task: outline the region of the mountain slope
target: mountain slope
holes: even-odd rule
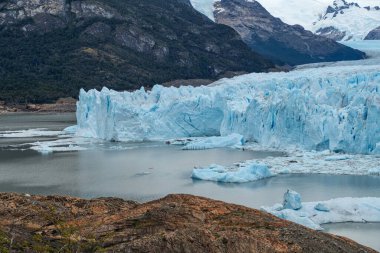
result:
[[[354,60],[363,58],[364,54],[361,52],[342,45],[332,40],[314,34],[298,25],[292,26],[284,23],[279,19],[274,17],[260,5],[258,1],[234,0],[218,0],[220,1],[210,2],[214,8],[213,14],[214,20],[218,23],[227,25],[235,29],[241,36],[246,43],[255,51],[279,63],[285,63],[293,65],[325,61]]]
[[[143,85],[148,86],[172,80],[199,78],[216,79],[235,71],[250,72],[265,71],[273,66],[270,62],[252,51],[242,42],[238,34],[229,27],[216,24],[194,10],[186,0],[177,1],[173,0],[162,1],[158,0],[130,0],[126,1],[112,0],[81,1],[73,0],[27,0],[23,1],[7,0],[0,3],[0,74],[0,100],[11,102],[42,102],[55,100],[59,97],[77,96],[79,88],[100,88],[104,86],[118,90],[135,89]]]

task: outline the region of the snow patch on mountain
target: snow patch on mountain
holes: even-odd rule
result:
[[[195,9],[199,12],[203,14],[213,21],[215,21],[214,17],[214,13],[215,9],[214,4],[219,0],[190,0],[191,3],[194,8]]]

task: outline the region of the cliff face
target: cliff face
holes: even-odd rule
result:
[[[347,239],[308,229],[299,225],[279,219],[271,215],[256,210],[199,197],[184,195],[170,195],[162,199],[143,204],[112,198],[85,200],[76,198],[52,196],[47,197],[37,196],[25,196],[17,194],[4,193],[0,195],[0,251],[9,252],[74,252],[227,252],[235,253],[248,252],[376,252]]]
[[[309,31],[298,25],[290,25],[283,23],[280,19],[273,17],[258,1],[234,0],[222,0],[216,2],[214,14],[216,23],[228,25],[236,30],[247,44],[255,51],[275,61],[285,63],[292,65],[326,61],[352,60],[363,59],[365,54],[357,50],[347,47],[336,42],[331,39],[316,35]]]
[[[187,0],[149,1],[131,0],[127,1],[109,0],[5,0],[0,3],[0,91],[0,100],[11,102],[38,102],[53,101],[60,97],[77,96],[79,88],[100,88],[104,86],[118,90],[133,89],[179,79],[216,79],[237,71],[250,72],[265,71],[273,66],[270,62],[252,51],[244,43],[236,32],[226,26],[215,24],[194,10]]]

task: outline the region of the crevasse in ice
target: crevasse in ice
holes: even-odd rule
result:
[[[77,110],[78,129],[76,135],[120,141],[160,140],[183,137],[206,136],[226,136],[234,133],[242,135],[246,141],[254,141],[269,147],[284,148],[294,146],[309,150],[329,150],[368,154],[380,153],[380,65],[368,66],[338,66],[297,70],[287,73],[264,73],[243,75],[230,79],[222,79],[209,86],[195,87],[190,86],[177,88],[156,85],[149,92],[142,89],[132,92],[117,92],[104,88],[100,91],[92,90],[86,92],[81,89]]]

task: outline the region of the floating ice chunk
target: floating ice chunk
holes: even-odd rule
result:
[[[265,178],[273,176],[266,165],[255,163],[250,163],[248,164],[243,164],[236,167],[230,168],[226,168],[226,167],[214,164],[209,166],[205,168],[199,168],[193,169],[192,178],[196,179],[229,183],[242,183],[259,180]]]
[[[216,148],[231,147],[239,147],[244,144],[244,138],[242,135],[238,134],[229,134],[231,135],[224,136],[212,137],[208,137],[196,139],[193,141],[191,141],[182,148],[184,150],[200,150]]]
[[[284,209],[290,209],[297,210],[301,208],[302,208],[301,199],[301,195],[298,193],[292,190],[287,190],[287,191],[284,195],[284,200],[283,205]]]
[[[40,141],[26,144],[31,146],[30,149],[37,151],[43,154],[49,154],[55,152],[66,152],[81,151],[89,149],[83,145],[88,145],[92,143],[93,142],[97,142],[97,140],[92,140],[92,139],[73,137],[75,138],[64,138],[52,141]]]
[[[49,130],[45,128],[37,128],[35,129],[20,130],[14,131],[0,131],[0,138],[18,138],[37,137],[46,137],[57,136],[63,133],[61,132],[63,131],[55,131]]]
[[[272,207],[274,210],[279,211],[283,210],[284,208],[282,204],[276,203],[278,204],[276,204]]]
[[[318,203],[314,208],[318,211],[329,212],[330,210],[326,205],[322,203]]]
[[[376,168],[380,168],[380,156],[376,155],[365,155],[359,154],[349,155],[349,159],[339,159],[332,161],[326,161],[326,158],[332,155],[328,152],[314,152],[296,150],[298,151],[287,152],[285,156],[269,157],[261,159],[256,159],[256,161],[267,165],[274,176],[277,174],[323,174],[346,175],[369,175],[371,172],[376,175]],[[250,145],[246,144],[245,149],[250,151]],[[254,150],[260,149],[261,148],[255,147]],[[369,169],[373,167],[373,171]]]
[[[36,144],[38,145],[31,147],[31,149],[37,151],[42,154],[45,155],[53,153],[53,149],[51,147],[44,143],[37,142]]]
[[[73,126],[66,127],[63,131],[66,133],[71,134],[75,134],[77,132],[78,128],[78,127],[77,125],[73,125]]]
[[[290,169],[288,168],[283,168],[279,170],[278,173],[279,174],[287,174],[291,173]]]
[[[368,174],[371,175],[375,175],[380,176],[380,167],[376,168],[372,168],[368,170]]]
[[[144,171],[146,172],[136,173],[135,176],[146,176],[152,174],[152,172],[148,171]]]
[[[335,156],[329,156],[325,158],[325,161],[335,161],[346,160],[350,159],[350,157],[346,155],[337,155]]]
[[[272,211],[266,210],[262,208],[262,210],[266,211],[282,219],[283,219],[308,227],[312,229],[319,230],[323,230],[323,228],[318,224],[317,224],[310,219],[306,214],[302,213],[295,213],[294,210],[288,209],[286,209],[278,211]]]
[[[337,198],[326,201],[312,202],[302,202],[302,208],[297,210],[289,209],[278,210],[278,203],[272,207],[262,207],[262,209],[278,217],[292,221],[313,229],[320,229],[320,225],[328,223],[355,222],[380,222],[380,198],[367,197],[363,198],[354,198],[349,197],[345,198]]]

